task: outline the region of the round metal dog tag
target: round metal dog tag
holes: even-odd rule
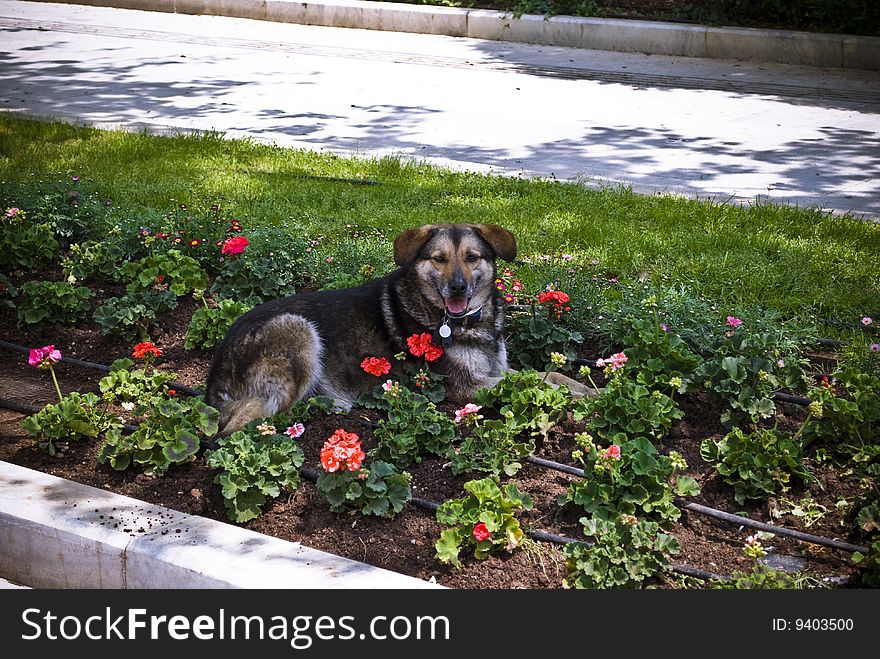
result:
[[[439,329],[438,332],[441,338],[449,338],[452,333],[450,326],[446,324],[442,324]]]

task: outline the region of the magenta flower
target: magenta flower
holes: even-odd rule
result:
[[[661,323],[660,326],[661,329],[665,332],[667,332],[669,328],[669,325],[665,323]]]
[[[876,343],[872,343],[869,347],[870,351],[873,352],[880,352],[880,344]]]
[[[60,351],[55,349],[54,345],[48,345],[41,348],[30,350],[28,362],[30,366],[37,368],[45,368],[61,360],[62,356]]]
[[[726,325],[731,327],[736,328],[743,324],[742,320],[734,316],[727,316]]]
[[[62,356],[60,351],[55,349],[54,345],[49,345],[39,348],[30,350],[28,361],[29,365],[36,368],[48,368],[50,372],[60,402],[63,398],[52,364],[61,360]]]

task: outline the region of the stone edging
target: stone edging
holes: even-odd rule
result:
[[[211,15],[311,25],[419,33],[648,54],[767,62],[833,68],[880,70],[880,37],[747,28],[710,27],[648,21],[560,16],[548,18],[536,15],[513,16],[499,11],[462,9],[361,0],[321,0],[305,2],[301,0],[69,0],[73,4],[189,14]]]
[[[243,588],[261,589],[408,589],[443,588],[436,584],[244,529],[238,526],[180,512],[0,461],[0,576],[13,583],[40,589],[148,589]]]

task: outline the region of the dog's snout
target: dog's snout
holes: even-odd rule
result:
[[[449,290],[452,295],[457,296],[463,296],[466,294],[468,287],[463,275],[460,271],[456,271],[449,283]]]

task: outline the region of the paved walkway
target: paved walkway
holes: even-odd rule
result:
[[[99,126],[165,131],[214,130],[289,146],[368,156],[396,154],[470,170],[629,185],[641,192],[662,191],[750,203],[757,198],[880,217],[880,72],[643,55],[440,36],[283,24],[243,19],[0,0],[0,110],[80,121]]]

